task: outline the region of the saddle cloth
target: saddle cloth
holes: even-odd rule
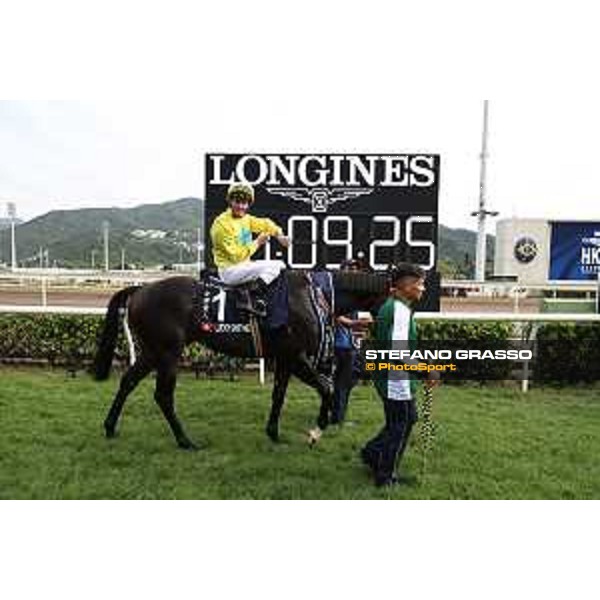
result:
[[[238,310],[238,300],[241,293],[248,293],[226,285],[218,277],[209,276],[198,282],[196,290],[196,316],[198,321],[211,324],[213,333],[242,333],[250,331],[250,317],[247,312]],[[264,327],[270,330],[285,326],[288,322],[288,285],[286,277],[278,277],[270,286],[267,299],[267,316],[264,320]]]
[[[278,329],[287,326],[289,321],[289,285],[287,274],[285,272],[270,285],[267,300],[267,317],[260,322],[260,332],[247,312],[238,310],[237,302],[240,292],[236,289],[225,285],[218,278],[210,276],[204,277],[196,286],[195,311],[195,319],[208,335],[236,337],[246,348],[245,354],[249,359],[263,356],[259,350],[263,341],[257,341],[256,336],[268,335]],[[323,271],[309,274],[311,303],[319,321],[319,349],[312,362],[322,371],[328,371],[328,363],[333,354],[333,329],[331,325],[331,309],[334,299],[331,274]]]

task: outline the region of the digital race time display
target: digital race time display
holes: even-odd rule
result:
[[[322,268],[337,269],[344,260],[361,259],[377,271],[387,270],[389,264],[404,261],[414,262],[430,272],[436,271],[437,249],[439,172],[440,156],[427,154],[374,155],[324,154],[305,155],[293,154],[244,155],[222,154],[206,155],[205,242],[207,264],[213,264],[209,232],[212,222],[226,208],[225,195],[230,183],[244,180],[254,186],[256,199],[251,211],[254,216],[271,218],[291,237],[291,246],[286,250],[273,240],[252,257],[282,259],[292,268],[305,269]]]
[[[331,215],[320,218],[313,215],[294,215],[290,217],[284,217],[278,222],[290,236],[292,243],[287,252],[268,244],[262,256],[254,255],[258,258],[282,258],[291,268],[306,269],[318,268],[338,269],[345,260],[360,259],[367,263],[375,271],[385,271],[391,263],[406,260],[420,264],[428,271],[435,266],[435,242],[431,239],[434,222],[432,216],[400,216],[379,214],[370,217],[365,215]]]

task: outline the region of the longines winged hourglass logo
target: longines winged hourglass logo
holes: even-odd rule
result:
[[[373,188],[358,188],[354,189],[340,188],[309,188],[305,187],[291,188],[278,188],[266,188],[269,193],[286,197],[296,201],[305,203],[311,205],[313,213],[327,213],[330,206],[339,202],[343,202],[373,193]]]

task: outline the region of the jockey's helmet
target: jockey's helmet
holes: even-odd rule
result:
[[[247,183],[234,183],[229,186],[226,199],[228,204],[230,204],[235,201],[246,202],[250,205],[252,205],[255,199],[253,186]]]

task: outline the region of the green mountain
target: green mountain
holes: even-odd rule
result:
[[[461,228],[455,229],[440,225],[438,230],[439,240],[439,248],[440,270],[445,275],[457,278],[464,277],[473,278],[475,273],[475,261],[477,237],[477,232]],[[491,272],[493,263],[495,246],[495,236],[487,235],[487,262],[486,271]]]
[[[144,205],[129,209],[112,208],[106,209],[86,209],[63,211],[53,211],[18,226],[16,234],[19,266],[29,266],[90,267],[94,258],[96,268],[104,265],[103,223],[107,222],[109,229],[109,261],[112,268],[120,268],[123,248],[126,264],[138,267],[153,267],[178,263],[196,262],[197,253],[196,248],[202,205],[201,199],[190,197],[160,204]],[[454,277],[472,276],[475,257],[476,233],[465,229],[453,229],[439,225],[439,249],[440,269],[444,275]],[[10,263],[10,230],[1,230],[0,235],[0,263]],[[493,237],[488,235],[488,261],[493,260]]]
[[[144,205],[129,209],[112,208],[106,209],[86,209],[63,211],[53,211],[20,225],[17,229],[17,253],[19,266],[37,266],[41,264],[62,267],[91,267],[93,254],[96,267],[104,264],[103,224],[107,221],[109,230],[109,260],[111,267],[120,266],[123,249],[126,264],[145,267],[195,261],[201,202],[196,198],[186,198],[160,204]],[[0,232],[0,262],[10,262],[10,235],[6,230]]]

